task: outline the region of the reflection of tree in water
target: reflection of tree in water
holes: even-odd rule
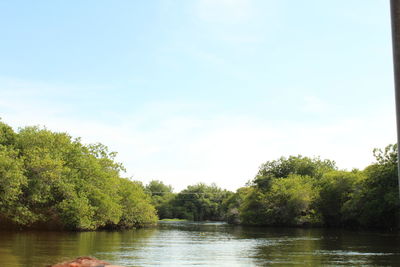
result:
[[[346,263],[347,262],[357,264],[381,265],[392,266],[397,265],[400,260],[400,241],[395,233],[387,233],[367,231],[331,230],[327,229],[323,231],[324,237],[320,253],[324,254],[331,259]]]
[[[321,236],[318,230],[316,231],[308,229],[284,228],[270,228],[268,231],[263,233],[263,241],[260,241],[258,246],[256,246],[254,257],[257,259],[256,262],[261,263],[272,263],[306,265],[312,263],[317,264],[321,262],[319,257],[314,256],[312,252],[320,249]]]
[[[9,233],[2,233],[2,242],[0,245],[0,260],[1,266],[44,266],[47,264],[52,264],[75,258],[79,256],[88,255],[94,256],[104,260],[116,263],[116,255],[128,246],[135,246],[135,242],[142,241],[152,236],[157,230],[155,229],[137,229],[135,230],[112,232],[103,231],[99,232],[31,232]],[[12,248],[8,250],[1,249],[2,246]],[[6,262],[10,264],[5,265]]]
[[[18,258],[11,252],[13,252],[11,248],[0,248],[0,266],[19,266],[21,265]]]
[[[392,234],[388,234],[386,238],[380,234],[368,232],[358,232],[342,230],[328,229],[297,229],[273,228],[269,231],[270,236],[264,236],[263,240],[255,249],[254,257],[258,263],[286,263],[304,265],[322,265],[329,264],[354,266],[355,265],[388,265],[392,266],[400,262],[399,245],[400,240]]]
[[[134,263],[146,264],[169,263],[174,264],[184,259],[192,263],[207,262],[211,264],[217,259],[221,262],[229,261],[257,265],[280,263],[282,265],[296,263],[300,265],[378,265],[395,266],[400,260],[400,237],[393,233],[368,232],[327,229],[276,228],[233,226],[221,223],[163,223],[157,228],[143,229],[115,232],[35,232],[1,233],[0,252],[0,266],[40,266],[72,259],[79,256],[88,255],[120,265],[130,266]]]

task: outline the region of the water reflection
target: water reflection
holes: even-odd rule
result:
[[[270,232],[268,240],[277,240],[276,244],[273,246],[261,244],[257,248],[256,258],[258,259],[258,263],[264,262],[284,264],[315,265],[333,265],[337,266],[346,265],[379,266],[396,265],[400,260],[399,238],[397,234],[382,234],[375,232],[358,232],[342,230],[326,229],[297,229],[288,234],[284,235],[284,232],[279,232],[277,237],[275,232]]]
[[[0,233],[0,266],[40,266],[84,255],[91,255],[118,264],[129,266],[147,266],[206,265],[222,266],[275,265],[326,265],[335,266],[348,265],[379,266],[396,265],[400,260],[400,239],[398,233],[361,232],[327,229],[269,228],[245,227],[236,227],[220,223],[208,223],[166,222],[160,224],[157,228],[133,230],[118,232],[85,232],[81,233],[43,232],[28,232]]]
[[[8,232],[1,232],[0,251],[0,266],[46,266],[44,265],[66,260],[84,255],[91,255],[96,256],[100,254],[109,253],[107,257],[101,257],[105,260],[115,260],[114,253],[124,249],[124,244],[129,244],[135,242],[135,240],[142,240],[151,236],[157,230],[153,229],[148,229],[141,231],[105,232],[16,232],[12,233]]]

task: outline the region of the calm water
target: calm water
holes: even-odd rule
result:
[[[236,227],[220,223],[214,223],[162,222],[157,228],[133,230],[120,232],[95,232],[73,233],[47,232],[30,232],[12,233],[0,232],[0,265],[9,267],[18,266],[41,266],[85,255],[89,255],[118,264],[129,266],[167,266],[190,265],[223,266],[256,266],[275,265],[279,266],[298,265],[315,266],[319,265],[332,266],[400,266],[400,235],[396,233],[368,232],[358,232],[341,230],[323,229],[266,228]]]

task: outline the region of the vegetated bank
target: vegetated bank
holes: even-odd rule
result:
[[[121,177],[123,166],[115,161],[115,154],[102,144],[85,145],[65,133],[56,133],[39,127],[25,127],[16,132],[9,126],[0,121],[0,228],[25,228],[81,230],[116,229],[140,227],[156,223],[158,219],[173,219],[225,221],[236,224],[267,226],[311,226],[334,227],[397,228],[400,208],[399,201],[397,175],[397,145],[390,145],[383,149],[374,149],[376,162],[361,170],[339,170],[334,161],[300,156],[283,157],[262,164],[255,178],[234,193],[220,188],[214,184],[208,185],[201,183],[189,186],[177,194],[173,192],[172,187],[154,179],[147,185]]]
[[[57,133],[36,127],[25,127],[16,132],[9,126],[4,123],[0,122],[0,228],[10,229],[33,228],[44,229],[94,230],[104,228],[111,228],[115,229],[137,227],[155,223],[157,219],[156,211],[140,182],[131,181],[120,176],[123,166],[114,161],[115,153],[108,151],[106,146],[100,144],[88,145],[83,145],[79,139],[72,139],[67,133]]]
[[[192,220],[224,220],[230,223],[237,224],[265,226],[303,226],[369,228],[397,229],[400,208],[397,175],[397,145],[390,145],[383,149],[374,149],[374,155],[377,161],[362,170],[354,169],[350,171],[339,170],[334,161],[298,156],[283,157],[262,164],[255,178],[245,186],[239,189],[234,193],[219,188],[214,185],[208,186],[204,184],[189,186],[181,192],[176,194],[172,193],[172,188],[159,181],[152,181],[145,189],[151,194],[153,203],[158,211],[160,218],[176,218]]]

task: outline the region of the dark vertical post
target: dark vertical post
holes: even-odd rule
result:
[[[396,110],[397,136],[398,152],[397,154],[398,158],[398,170],[399,192],[400,197],[400,0],[391,0],[390,4],[391,6],[391,16],[392,38],[393,59],[394,71],[395,98]]]

